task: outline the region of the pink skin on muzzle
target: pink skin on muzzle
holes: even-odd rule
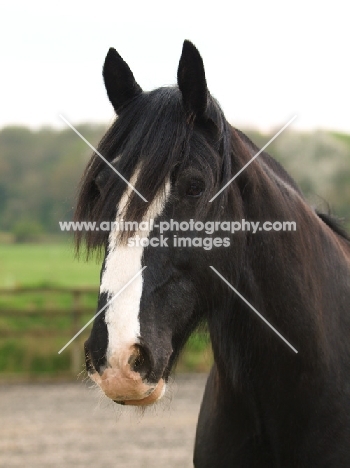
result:
[[[107,397],[118,403],[128,405],[143,406],[152,404],[163,396],[165,389],[165,382],[161,378],[158,383],[152,384],[143,381],[140,374],[132,370],[128,362],[130,351],[126,353],[124,353],[124,360],[120,355],[116,358],[109,359],[109,363],[111,367],[106,368],[101,375],[96,371],[89,374],[90,378],[101,388]],[[127,363],[120,367],[121,362]]]

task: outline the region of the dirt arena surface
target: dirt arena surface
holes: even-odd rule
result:
[[[10,467],[82,467],[105,468],[113,467],[138,468],[164,467],[169,468],[183,468],[192,467],[192,455],[197,418],[206,378],[204,374],[176,376],[162,402],[148,409],[143,415],[137,410],[116,405],[99,395],[98,389],[91,388],[91,383],[0,385],[0,466],[5,468]]]

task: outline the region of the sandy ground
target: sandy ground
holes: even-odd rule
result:
[[[192,466],[192,456],[196,424],[206,376],[198,375],[177,376],[161,402],[150,408],[142,415],[140,411],[119,406],[100,396],[98,390],[85,383],[5,385],[0,386],[0,467],[82,467],[105,468],[114,467],[137,468],[160,467],[171,468],[179,467],[184,468]]]

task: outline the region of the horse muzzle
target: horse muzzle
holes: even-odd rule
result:
[[[102,366],[97,370],[93,364],[87,342],[84,344],[85,352],[86,368],[91,379],[100,387],[107,397],[119,404],[125,405],[144,406],[153,404],[164,395],[166,386],[165,380],[161,377],[155,382],[151,381],[150,375],[156,376],[152,370],[151,360],[148,355],[140,345],[133,345],[121,351],[115,352],[108,360],[105,366]]]

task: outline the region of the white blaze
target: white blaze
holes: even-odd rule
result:
[[[140,274],[107,308],[105,314],[105,321],[107,325],[108,336],[107,361],[110,365],[121,367],[123,363],[118,358],[126,354],[122,352],[139,341],[140,332],[139,311],[143,285],[143,278]],[[118,233],[112,230],[109,237],[109,248],[101,281],[100,292],[109,294],[107,300],[111,299],[142,267],[141,261],[144,248],[139,246],[118,245]],[[150,205],[143,220],[148,222],[160,215],[165,205],[170,189],[170,183],[167,182],[165,186]],[[117,210],[118,214],[116,221],[124,217],[128,200],[132,190],[128,187],[121,199]],[[143,237],[148,237],[151,232],[144,230],[140,232],[130,232],[130,236],[137,234]],[[137,170],[131,180],[131,184],[135,184],[139,171]]]

